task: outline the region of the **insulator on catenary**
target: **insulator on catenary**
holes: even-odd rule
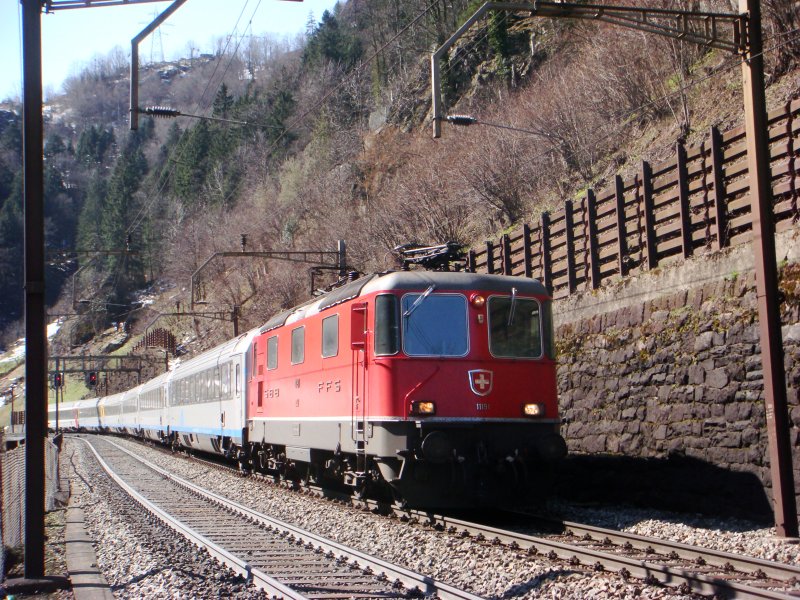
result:
[[[450,115],[446,117],[447,121],[455,125],[460,125],[467,126],[478,122],[477,118],[471,116],[465,115]]]
[[[181,115],[181,111],[167,107],[156,106],[154,107],[147,107],[140,111],[146,115],[152,116],[156,118],[171,118],[176,117]]]

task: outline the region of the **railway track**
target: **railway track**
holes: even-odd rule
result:
[[[800,567],[684,544],[571,522],[535,519],[553,533],[536,535],[462,520],[446,516],[412,512],[417,519],[425,519],[429,526],[457,535],[474,537],[479,543],[502,544],[516,551],[545,556],[555,561],[566,561],[571,567],[618,573],[624,580],[633,577],[652,585],[664,585],[678,588],[685,593],[695,593],[719,598],[754,599],[800,599]],[[522,527],[530,528],[531,514],[515,513],[520,521],[524,520],[529,524]]]
[[[81,438],[89,447],[105,471],[147,510],[239,574],[270,594],[287,599],[390,598],[436,597],[446,600],[476,600],[480,597],[334,542],[257,512],[175,476],[106,438]]]
[[[569,565],[574,570],[614,573],[625,580],[636,579],[650,585],[673,587],[686,594],[693,593],[721,599],[800,599],[800,567],[624,532],[571,522],[546,519],[527,513],[505,513],[505,520],[514,523],[500,527],[427,512],[393,507],[389,510],[394,517],[464,538],[469,537],[478,544],[501,545],[513,552],[534,556]],[[359,509],[368,508],[376,512],[386,512],[388,507],[368,500],[350,500]],[[220,470],[235,471],[232,467],[192,455],[192,460]],[[312,492],[321,497],[331,498],[332,493],[305,487],[304,492]],[[265,476],[257,476],[262,480],[272,480]]]

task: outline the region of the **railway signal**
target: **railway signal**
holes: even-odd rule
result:
[[[63,374],[60,372],[56,372],[53,376],[53,386],[55,389],[59,389],[63,387]]]
[[[86,383],[88,387],[92,388],[96,386],[97,384],[97,372],[95,371],[91,371],[87,373],[86,379]]]

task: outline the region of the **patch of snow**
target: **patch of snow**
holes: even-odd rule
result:
[[[19,338],[13,345],[4,357],[0,358],[0,363],[17,361],[24,359],[26,347],[25,342],[25,338]],[[47,339],[51,341],[62,326],[64,319],[60,318],[55,321],[47,325],[46,332]]]

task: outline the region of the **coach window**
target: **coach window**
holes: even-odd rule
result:
[[[301,326],[293,330],[291,336],[291,364],[296,365],[304,362],[304,327]]]
[[[323,319],[322,326],[322,358],[335,357],[338,353],[339,329],[339,314]]]
[[[278,336],[273,336],[267,339],[267,370],[275,370],[278,366]]]
[[[227,398],[229,395],[229,389],[230,378],[229,363],[225,363],[221,365],[220,374],[220,393],[223,398]]]
[[[376,296],[375,309],[375,355],[395,355],[399,350],[399,344],[400,334],[398,314],[398,304],[397,297],[389,294]]]
[[[238,396],[241,392],[241,365],[237,363],[235,367],[235,394]]]

